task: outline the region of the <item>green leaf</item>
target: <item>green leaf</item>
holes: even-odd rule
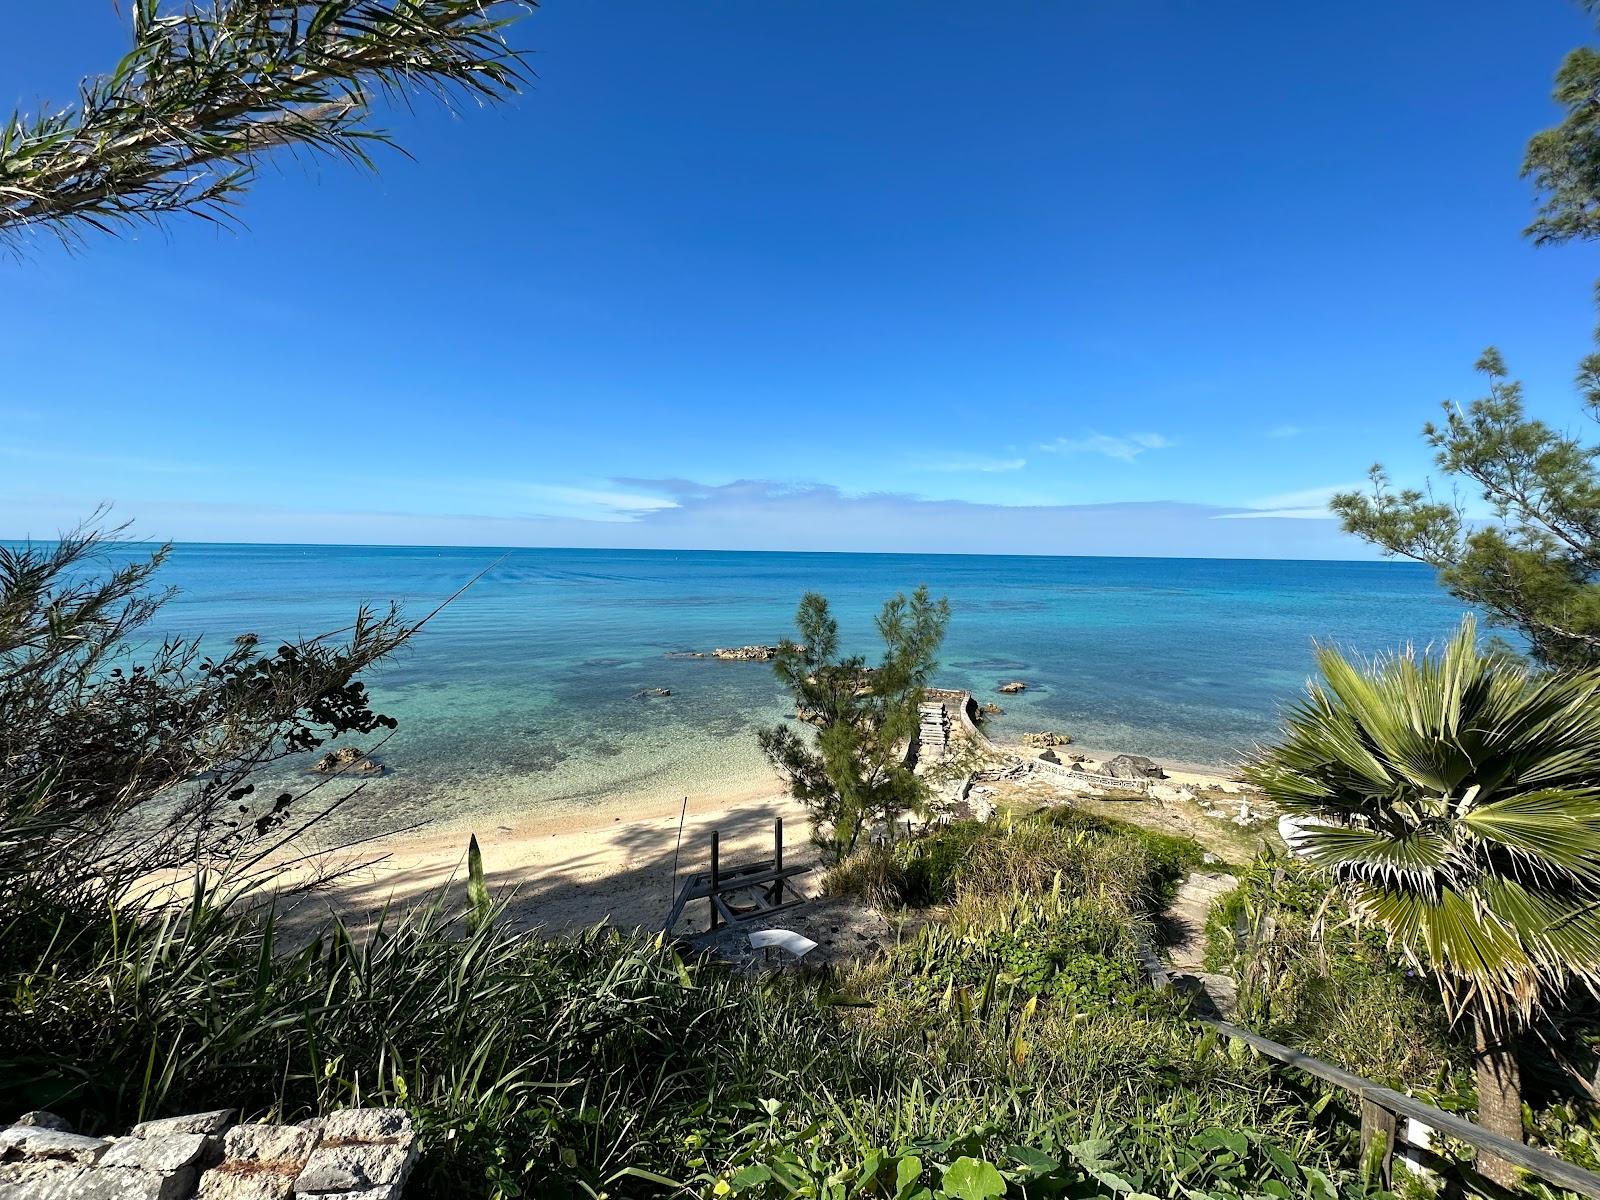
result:
[[[492,911],[492,905],[485,882],[482,854],[475,835],[470,835],[467,857],[468,879],[467,887],[470,908],[469,925],[475,931],[483,927],[488,921]]]
[[[943,1189],[957,1200],[989,1200],[1005,1195],[1006,1184],[999,1171],[987,1161],[962,1155],[945,1170],[943,1177]]]

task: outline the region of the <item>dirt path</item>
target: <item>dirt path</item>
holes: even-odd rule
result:
[[[1211,872],[1195,872],[1184,881],[1159,924],[1175,987],[1204,994],[1200,1002],[1202,1010],[1208,1001],[1218,1014],[1226,1016],[1235,1005],[1235,988],[1230,976],[1205,972],[1206,938],[1205,927],[1213,904],[1238,886],[1233,875]]]

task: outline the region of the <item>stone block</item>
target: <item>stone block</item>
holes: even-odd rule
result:
[[[205,1133],[174,1133],[165,1135],[127,1138],[116,1141],[100,1160],[102,1167],[130,1168],[162,1173],[170,1173],[195,1165],[206,1152],[210,1139]]]
[[[51,1112],[40,1110],[23,1113],[13,1124],[19,1126],[37,1127],[60,1132],[73,1132],[71,1124],[64,1119]]]
[[[225,1109],[189,1115],[153,1120],[140,1123],[132,1129],[130,1136],[137,1138],[148,1138],[176,1134],[217,1134],[226,1128],[234,1118],[235,1110]]]
[[[400,1139],[408,1144],[413,1137],[410,1120],[405,1110],[396,1108],[378,1109],[350,1109],[333,1112],[321,1119],[323,1141],[384,1142]]]
[[[58,1159],[84,1164],[92,1164],[106,1151],[109,1144],[106,1140],[35,1126],[13,1126],[0,1131],[0,1160],[30,1159]]]
[[[0,1164],[0,1196],[7,1200],[77,1200],[77,1184],[92,1168],[78,1164],[59,1160],[38,1160]]]
[[[297,1168],[309,1157],[319,1141],[319,1135],[316,1131],[293,1126],[259,1125],[238,1125],[229,1130],[223,1138],[223,1154],[225,1162],[293,1162]]]
[[[295,1182],[296,1197],[335,1195],[350,1192],[364,1193],[378,1187],[403,1184],[415,1157],[415,1150],[410,1144],[357,1144],[324,1145],[315,1151]]]
[[[193,1193],[197,1172],[192,1166],[166,1172],[129,1167],[107,1166],[102,1163],[86,1172],[77,1182],[71,1200],[187,1200]]]
[[[293,1200],[297,1163],[294,1169],[280,1170],[267,1163],[230,1162],[206,1172],[201,1179],[197,1200]]]

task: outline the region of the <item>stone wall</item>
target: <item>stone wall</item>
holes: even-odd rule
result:
[[[0,1132],[0,1200],[393,1200],[398,1198],[419,1152],[408,1116],[400,1109],[350,1109],[290,1126],[233,1123],[233,1111],[225,1110],[144,1122],[121,1138],[93,1138],[73,1133],[65,1121],[48,1113],[28,1113]]]

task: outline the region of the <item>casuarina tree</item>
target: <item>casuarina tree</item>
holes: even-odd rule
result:
[[[949,618],[948,601],[931,599],[925,586],[887,601],[875,622],[885,650],[877,665],[869,667],[864,656],[841,656],[838,625],[825,598],[815,592],[804,595],[795,618],[800,641],[785,639],[779,646],[774,669],[794,699],[797,717],[816,726],[814,738],[783,724],[763,729],[757,734],[764,753],[812,814],[815,835],[834,858],[852,852],[863,832],[879,824],[891,838],[897,818],[922,806],[926,786],[904,763],[904,750],[916,731],[923,690],[933,672]]]

